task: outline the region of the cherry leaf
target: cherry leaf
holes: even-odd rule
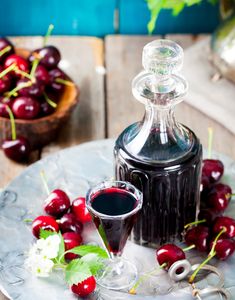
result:
[[[92,274],[92,275],[96,275],[99,270],[102,269],[103,265],[102,259],[96,254],[94,253],[89,253],[91,254],[87,254],[81,258],[81,262],[82,261],[88,264],[89,267]]]
[[[80,259],[74,259],[68,264],[65,270],[65,279],[69,285],[77,284],[92,276],[92,274],[89,267],[89,264],[85,262]]]
[[[108,255],[106,251],[100,247],[99,246],[91,245],[80,245],[82,246],[78,246],[66,252],[70,252],[81,256],[84,256],[91,253],[97,254],[96,255],[100,258],[108,259]]]
[[[57,232],[49,231],[50,230],[45,230],[41,228],[40,229],[40,239],[45,239],[52,235],[53,235],[57,234]]]

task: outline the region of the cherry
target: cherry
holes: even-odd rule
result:
[[[57,79],[61,79],[66,80],[67,77],[63,71],[58,68],[56,68],[51,70],[50,70],[49,74],[50,78],[50,88],[55,91],[59,93],[61,93],[64,89],[64,84],[56,82]]]
[[[78,219],[79,221],[83,223],[90,222],[92,219],[90,214],[87,208],[86,209],[85,198],[83,197],[79,197],[73,201],[72,204],[72,211]]]
[[[63,234],[65,249],[65,251],[73,249],[73,248],[78,246],[81,245],[82,241],[82,238],[80,234],[73,232],[67,232]],[[66,253],[65,255],[65,259],[68,260],[70,260],[78,258],[78,255],[73,253]]]
[[[213,210],[217,212],[223,212],[227,207],[231,198],[232,191],[231,187],[225,184],[221,183],[217,183],[213,185],[211,190],[210,191],[207,196],[206,202],[209,207]]]
[[[36,81],[32,82],[28,79],[26,78],[22,78],[17,81],[16,87],[19,87],[26,83],[30,83],[31,82],[32,84],[26,87],[22,88],[21,87],[18,91],[18,94],[22,96],[29,96],[38,97],[42,95],[44,91],[45,86],[44,85],[41,81],[34,80]]]
[[[209,228],[205,226],[201,225],[198,225],[188,229],[184,237],[186,244],[190,246],[191,245],[195,245],[196,249],[197,249],[200,251],[207,251],[208,249],[209,232]]]
[[[83,224],[79,221],[77,220],[76,216],[72,213],[68,213],[63,215],[59,222],[59,226],[62,233],[69,232],[74,232],[79,234],[81,233],[83,228]]]
[[[58,217],[62,216],[63,214],[67,212],[70,207],[70,200],[66,193],[63,191],[59,189],[55,189],[50,193],[45,201],[44,208],[44,210],[47,214]]]
[[[11,109],[11,100],[7,98],[3,98],[5,97],[0,96],[0,116],[2,117],[9,118],[9,114],[7,110],[7,106],[9,106]]]
[[[5,92],[10,89],[11,83],[11,78],[9,73],[0,78],[0,94],[4,93]],[[1,65],[0,68],[0,74],[3,70],[3,68]]]
[[[76,284],[73,284],[71,287],[72,292],[83,298],[87,296],[93,292],[95,290],[96,286],[96,281],[94,277],[95,276],[90,276],[90,277],[80,283]]]
[[[20,56],[15,54],[11,54],[13,55],[8,56],[5,61],[4,66],[4,68],[8,68],[10,65],[15,64],[18,70],[28,73],[29,69],[29,65],[27,61],[28,60],[26,60]],[[18,75],[17,70],[11,72],[17,77],[21,77],[23,76],[19,74]]]
[[[35,74],[34,75],[37,80],[40,81],[46,85],[48,85],[50,81],[50,79],[49,74],[47,70],[44,66],[40,65],[38,65],[35,71]]]
[[[40,237],[40,229],[57,232],[59,231],[59,226],[54,218],[50,216],[45,216],[41,215],[43,216],[39,216],[33,220],[32,225],[32,232],[35,237],[38,238]]]
[[[158,262],[160,266],[163,264],[168,264],[164,267],[167,271],[171,266],[171,265],[177,261],[185,259],[186,256],[185,255],[184,251],[179,247],[173,244],[166,244],[157,249],[156,253],[156,257]]]
[[[56,109],[49,104],[49,103],[44,100],[43,100],[41,101],[40,102],[40,116],[44,117],[45,116],[52,114],[55,110]]]
[[[6,156],[11,159],[15,161],[20,162],[27,160],[29,156],[30,152],[30,147],[29,143],[27,139],[23,137],[19,137],[13,140],[11,139],[8,139],[4,140],[2,144],[2,148]]]
[[[216,243],[215,248],[216,256],[221,260],[225,260],[234,253],[235,249],[235,241],[231,239],[226,239],[220,238]],[[212,249],[213,243],[213,241],[210,246]]]
[[[202,175],[201,182],[201,186],[200,188],[201,192],[202,192],[208,189],[210,185],[210,182],[209,177],[208,177],[203,174]]]
[[[45,47],[38,49],[34,50],[29,57],[29,61],[32,62],[36,59],[34,58],[39,58],[40,60],[40,64],[42,64],[45,68],[50,69],[51,69],[55,68],[58,64],[61,58],[60,52],[59,51],[56,47],[52,46],[45,46]]]
[[[204,176],[208,178],[210,183],[214,183],[220,180],[224,172],[224,167],[223,163],[219,160],[213,159],[205,159],[203,160],[202,169],[202,176]]]
[[[200,209],[200,211],[198,215],[198,219],[201,220],[205,219],[207,221],[203,224],[211,225],[211,224],[215,219],[218,215],[218,213],[207,208],[203,209]]]
[[[6,58],[8,56],[14,53],[14,47],[10,41],[5,38],[1,37],[0,38],[0,52],[2,52],[2,54],[0,56],[0,63],[4,61]],[[6,50],[8,51],[3,51]]]
[[[231,238],[235,237],[235,221],[233,218],[225,216],[220,216],[215,219],[215,220],[213,228],[213,232],[216,234],[220,232],[225,228],[226,230],[223,235],[223,237]]]
[[[16,117],[22,119],[34,119],[39,114],[40,110],[40,105],[36,99],[32,97],[26,96],[19,96],[13,101],[12,106],[12,110],[15,116]]]

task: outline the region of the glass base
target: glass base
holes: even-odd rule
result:
[[[104,268],[102,269],[100,274],[98,274],[97,279],[97,283],[101,286],[105,288],[115,290],[119,290],[126,289],[132,287],[135,283],[137,279],[137,270],[134,264],[122,258],[116,258],[114,259],[106,260]]]

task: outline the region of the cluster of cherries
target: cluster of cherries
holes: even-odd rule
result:
[[[73,83],[69,81],[67,75],[57,66],[61,58],[60,52],[56,47],[49,45],[32,51],[27,59],[26,59],[15,53],[15,49],[12,43],[7,38],[0,38],[0,117],[9,118],[11,113],[12,119],[17,118],[17,119],[28,120],[44,117],[53,113],[57,107],[57,103],[64,89],[65,85],[72,85]],[[30,151],[30,146],[28,140],[23,137],[17,137],[13,133],[11,139],[4,140],[2,147],[6,155],[10,158],[16,161],[23,161],[28,158]]]
[[[220,160],[212,159],[205,159],[203,161],[201,185],[201,206],[199,216],[199,220],[185,226],[184,240],[187,245],[200,251],[208,253],[206,261],[207,263],[212,257],[216,257],[221,260],[225,260],[235,252],[235,219],[223,215],[224,212],[233,196],[231,187],[223,183],[219,182],[224,172],[224,165]],[[186,257],[184,250],[173,244],[166,244],[157,249],[156,256],[158,262],[161,267],[162,264],[167,271],[176,261],[184,260]],[[192,283],[201,267],[206,262],[204,261],[198,268],[190,278],[188,282]]]
[[[84,197],[79,197],[71,202],[67,194],[63,190],[59,189],[55,189],[50,193],[45,201],[43,209],[47,215],[41,215],[35,218],[32,223],[32,232],[35,237],[40,238],[40,229],[47,230],[57,232],[61,231],[64,241],[65,251],[69,250],[82,244],[83,242],[82,236],[83,224],[91,221],[91,217],[86,207]],[[71,287],[72,292],[82,297],[86,297],[86,296],[94,291],[96,286],[96,281],[94,277],[95,276],[91,276],[82,282],[77,284],[73,284]],[[68,261],[78,258],[78,255],[71,253],[66,253],[64,258]]]

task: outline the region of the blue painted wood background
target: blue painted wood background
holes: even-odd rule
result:
[[[47,0],[0,0],[0,35],[42,35],[46,32],[47,28],[50,23],[54,24],[55,28],[53,34],[64,35],[87,35],[102,36],[115,33],[114,24],[114,12],[115,8],[119,8],[119,33],[124,34],[147,34],[147,24],[150,15],[145,0]],[[155,33],[159,34],[172,33],[203,33],[212,32],[218,24],[219,20],[218,6],[209,5],[206,0],[202,4],[187,8],[177,17],[173,17],[169,11],[162,11],[159,17]]]

